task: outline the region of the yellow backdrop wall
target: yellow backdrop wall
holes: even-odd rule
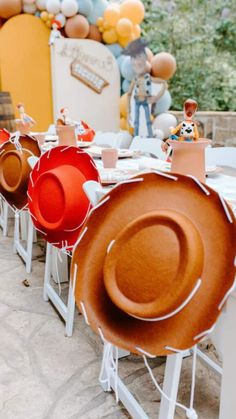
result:
[[[36,130],[46,130],[49,124],[53,122],[50,58],[50,50],[48,43],[50,31],[40,19],[31,15],[23,14],[9,19],[0,30],[0,59],[1,87],[3,91],[10,91],[15,107],[18,102],[23,102],[27,113],[33,117],[37,122]]]

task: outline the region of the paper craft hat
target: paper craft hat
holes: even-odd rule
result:
[[[5,128],[0,128],[0,145],[5,143],[5,142],[9,140],[11,135],[10,134]]]
[[[78,140],[81,141],[88,142],[92,142],[94,138],[95,134],[95,131],[91,128],[89,126],[86,122],[82,121],[80,121],[77,127],[76,134],[77,132]]]
[[[31,170],[27,160],[31,155],[40,156],[40,149],[37,140],[27,135],[23,135],[18,138],[17,136],[6,142],[0,147],[0,192],[9,204],[15,209],[21,209],[27,205],[27,192],[29,177]]]
[[[234,282],[235,270],[234,263],[236,243],[236,224],[232,211],[216,192],[192,178],[181,175],[166,175],[158,173],[147,173],[117,186],[91,211],[73,253],[71,279],[76,281],[75,290],[75,298],[79,308],[94,331],[98,333],[100,329],[105,339],[119,347],[138,354],[166,355],[172,351],[190,348],[206,335],[215,322]]]
[[[39,160],[32,172],[30,179],[28,191],[28,203],[33,222],[35,226],[43,235],[45,240],[60,248],[64,247],[69,248],[73,247],[78,237],[81,228],[87,216],[90,206],[88,199],[84,192],[83,187],[84,182],[91,180],[99,181],[99,175],[93,160],[89,155],[77,147],[69,146],[59,146],[45,153]]]
[[[122,54],[125,55],[129,56],[134,57],[143,53],[146,54],[146,48],[148,44],[144,39],[139,38],[139,39],[133,41],[129,43],[127,47],[123,50]]]

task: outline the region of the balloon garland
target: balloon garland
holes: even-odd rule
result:
[[[129,130],[127,115],[127,93],[134,76],[130,58],[122,55],[123,49],[132,41],[141,37],[141,25],[145,16],[145,9],[141,0],[123,0],[119,3],[113,3],[107,0],[0,0],[0,21],[4,23],[4,21],[20,13],[26,13],[34,15],[38,17],[51,29],[54,22],[58,22],[60,30],[63,29],[63,35],[71,38],[86,39],[91,39],[105,44],[115,57],[119,66],[121,75],[121,89],[120,110],[121,116],[120,125],[121,129]],[[154,55],[152,51],[148,48],[146,49],[151,75],[168,81],[174,74],[176,70],[176,63],[175,59],[171,54],[164,52]],[[154,127],[159,128],[163,125],[162,132],[165,132],[168,122],[172,123],[171,115],[167,113],[171,105],[171,96],[168,90],[153,108]]]

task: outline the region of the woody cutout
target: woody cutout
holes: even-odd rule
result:
[[[142,106],[144,110],[147,128],[149,138],[153,138],[153,134],[151,116],[149,105],[153,105],[162,96],[165,91],[167,87],[167,83],[163,80],[158,78],[155,78],[150,75],[151,67],[150,63],[147,60],[147,54],[145,49],[147,45],[144,40],[139,39],[130,43],[127,48],[123,52],[123,54],[131,57],[131,63],[136,76],[132,82],[128,93],[129,101],[129,115],[131,112],[131,97],[133,90],[134,92],[135,107],[134,114],[134,136],[138,136],[139,132],[140,118],[140,112]],[[152,95],[152,83],[157,83],[162,84],[160,92],[156,95]]]

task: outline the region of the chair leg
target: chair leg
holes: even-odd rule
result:
[[[50,283],[51,275],[51,271],[52,253],[52,245],[49,243],[47,243],[46,252],[45,272],[44,279],[44,284],[43,295],[44,301],[49,301],[48,292],[47,293],[47,288]]]
[[[19,234],[20,236],[19,229],[20,222],[19,217],[19,213],[17,212],[15,212],[14,229],[14,234],[13,249],[13,253],[17,254],[17,246],[19,242]]]
[[[31,272],[32,262],[33,241],[34,232],[34,228],[33,223],[29,214],[28,212],[26,215],[27,217],[28,215],[28,227],[27,244],[27,248],[26,267],[26,272],[29,273]]]
[[[74,285],[71,280],[69,283],[69,286],[68,301],[67,308],[67,313],[66,324],[65,333],[67,337],[71,337],[73,333],[74,318],[75,308],[74,286]]]
[[[7,202],[4,201],[3,204],[3,236],[6,237],[8,233],[8,219],[9,211],[9,207],[7,203]]]
[[[164,393],[166,394],[171,401],[168,400],[162,395],[159,415],[159,419],[174,419],[175,411],[175,403],[177,398],[182,362],[183,356],[182,352],[177,354],[167,356],[165,372],[163,388]]]

